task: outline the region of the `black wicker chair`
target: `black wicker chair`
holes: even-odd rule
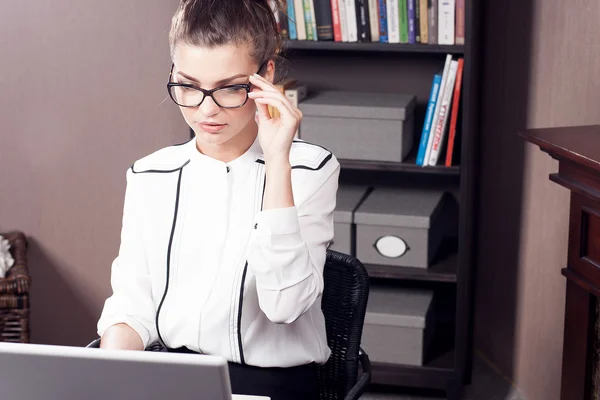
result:
[[[360,261],[351,256],[330,250],[328,250],[324,272],[324,280],[325,284],[322,302],[322,309],[325,316],[328,344],[333,353],[327,363],[319,368],[320,400],[354,400],[359,398],[365,390],[371,379],[371,367],[368,355],[361,350],[360,345],[369,291],[369,279],[365,268]],[[159,343],[154,343],[145,350],[150,351],[161,351],[163,347]],[[98,347],[100,340],[96,339],[87,347]],[[361,374],[359,379],[359,361]]]

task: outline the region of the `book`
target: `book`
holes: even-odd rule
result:
[[[333,3],[333,1],[337,1],[338,5],[340,20],[340,26],[342,38],[342,42],[349,42],[348,27],[347,14],[345,2],[347,0],[331,0]]]
[[[399,0],[386,0],[386,8],[388,35],[388,43],[400,43],[399,17]]]
[[[408,43],[408,17],[407,0],[400,0],[398,5],[399,9],[399,27],[400,43]]]
[[[430,93],[424,122],[421,135],[416,162],[417,165],[423,166],[430,131],[440,87],[442,79],[442,75],[438,73],[434,75],[433,81]]]
[[[303,0],[303,10],[305,23],[306,33],[306,39],[311,41],[316,39],[316,33],[313,29],[313,19],[311,9],[312,0]]]
[[[313,4],[314,11],[317,36],[317,40],[327,41],[331,41],[334,39],[333,26],[331,3],[329,0],[312,0]]]
[[[438,9],[438,44],[443,45],[454,45],[455,29],[455,0],[439,0]]]
[[[368,0],[355,0],[356,17],[357,21],[358,39],[359,42],[370,42],[371,40],[370,24],[369,17]]]
[[[378,0],[378,9],[379,31],[379,42],[384,43],[388,43],[388,38],[387,15],[387,0]]]
[[[446,168],[452,166],[454,144],[455,142],[456,130],[458,115],[462,82],[462,75],[463,71],[464,59],[459,57],[456,76],[454,93],[452,109],[448,136],[448,141],[445,164]]]
[[[311,16],[311,22],[313,34],[313,40],[316,41],[318,40],[317,22],[316,17],[315,10],[315,6],[314,4],[315,0],[308,0],[309,7],[309,11]]]
[[[358,25],[355,0],[344,0],[345,2],[347,20],[348,34],[348,42],[358,42]]]
[[[305,22],[304,11],[303,0],[293,0],[294,10],[295,19],[296,25],[297,40],[306,40],[307,36]]]
[[[420,33],[421,39],[419,43],[428,44],[428,0],[418,0],[420,8]]]
[[[445,83],[447,82],[449,70],[451,64],[452,58],[452,54],[447,54],[442,74],[442,80],[440,86],[432,123],[431,130],[428,140],[423,166],[427,166],[430,156],[433,139],[433,133],[437,127],[441,103],[441,96],[443,96],[444,91],[445,87]]]
[[[378,0],[368,0],[369,16],[369,21],[371,36],[371,42],[379,42],[379,19]]]
[[[330,5],[331,3],[332,18],[334,38],[334,41],[338,42],[342,42],[342,35],[340,19],[339,0],[331,0]]]
[[[291,40],[297,40],[297,36],[296,23],[294,4],[294,0],[285,0],[287,4],[287,16],[282,14],[282,18],[286,18],[288,22],[289,38]]]
[[[438,44],[438,0],[428,0],[428,44]]]
[[[408,27],[408,44],[416,44],[416,31],[415,27],[416,23],[415,12],[415,0],[407,0],[407,5]]]
[[[456,19],[455,28],[456,32],[455,33],[455,44],[460,45],[465,45],[465,0],[456,0],[456,10],[455,21]]]
[[[414,21],[415,38],[415,42],[417,43],[421,43],[421,34],[420,30],[421,26],[421,1],[419,0],[413,0],[414,2],[414,15],[415,23]]]
[[[453,95],[458,63],[456,60],[452,60],[448,74],[448,78],[444,88],[444,92],[441,101],[440,113],[439,113],[435,131],[433,131],[433,137],[430,155],[429,156],[428,165],[433,166],[437,165],[440,155],[445,136],[446,128],[449,118],[449,113]]]

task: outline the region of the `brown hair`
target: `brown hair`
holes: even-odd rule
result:
[[[169,37],[171,56],[173,56],[177,43],[183,42],[192,45],[199,46],[214,47],[227,44],[241,45],[246,44],[250,45],[250,54],[259,65],[270,59],[276,60],[281,50],[283,41],[278,29],[276,18],[268,0],[180,0],[179,6],[173,17]],[[278,0],[274,2],[277,12],[281,6]]]

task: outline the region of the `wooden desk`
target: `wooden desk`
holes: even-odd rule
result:
[[[597,299],[600,295],[600,126],[573,127],[527,130],[518,133],[526,140],[540,147],[540,149],[559,161],[558,172],[550,175],[551,180],[571,190],[568,253],[567,267],[561,270],[567,280],[564,330],[564,340],[561,387],[561,400],[594,399],[593,393],[600,393],[600,361],[598,356],[600,352],[600,303]]]

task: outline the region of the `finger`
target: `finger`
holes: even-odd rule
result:
[[[251,83],[256,86],[263,90],[268,91],[279,92],[279,90],[271,83],[262,77],[258,75],[252,75],[248,78],[250,78],[250,83]]]
[[[266,120],[270,120],[271,118],[270,114],[268,110],[268,105],[263,103],[255,102],[259,116],[260,121]]]
[[[297,125],[298,119],[291,111],[288,107],[286,107],[282,101],[275,98],[262,97],[255,100],[256,103],[270,105],[278,110],[280,114],[280,118],[285,125]]]
[[[271,98],[279,100],[283,103],[297,119],[301,119],[302,114],[298,108],[293,105],[287,97],[280,92],[260,91],[249,92],[249,97],[252,99],[267,98]]]

